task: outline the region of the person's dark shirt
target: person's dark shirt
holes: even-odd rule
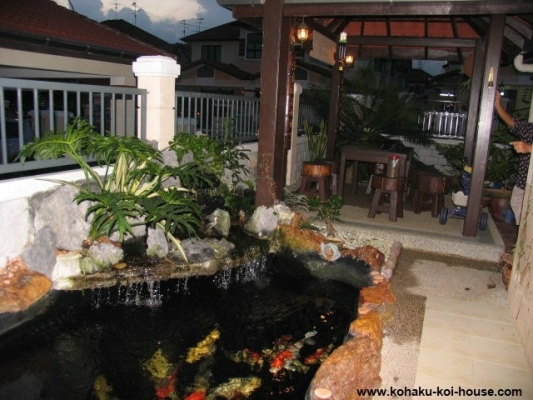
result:
[[[515,135],[521,140],[529,144],[533,143],[533,123],[521,120],[515,120],[515,127],[509,131]],[[521,189],[525,189],[528,171],[530,160],[530,153],[526,154],[522,153],[518,154],[519,164],[517,179],[515,185]]]

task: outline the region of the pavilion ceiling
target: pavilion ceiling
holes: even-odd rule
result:
[[[486,1],[410,2],[352,2],[304,3],[287,0],[284,7],[284,16],[294,18],[294,25],[299,24],[302,20],[312,29],[336,41],[341,31],[348,32],[348,52],[359,58],[368,59],[372,58],[434,60],[462,63],[473,51],[477,40],[482,40],[487,36],[490,14],[507,14],[501,61],[503,65],[509,65],[533,38],[533,1],[518,1],[514,3],[490,0]],[[261,28],[263,6],[253,1],[246,5],[240,4],[230,5],[231,0],[217,0],[222,4],[231,9],[235,18]]]

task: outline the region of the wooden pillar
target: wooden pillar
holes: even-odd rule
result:
[[[285,136],[290,135],[290,125],[287,121],[290,116],[290,100],[291,92],[290,83],[291,69],[289,56],[291,27],[289,18],[283,18],[284,0],[265,0],[263,24],[263,46],[261,72],[261,101],[258,152],[258,161],[256,187],[256,206],[264,205],[271,206],[276,199],[281,199],[286,176],[287,147],[291,140]]]
[[[334,159],[335,152],[335,148],[337,140],[339,123],[339,119],[340,103],[342,94],[343,76],[342,64],[336,61],[332,71],[332,77],[330,97],[330,102],[328,124],[326,155],[326,159]]]
[[[482,41],[478,39],[474,52],[474,59],[472,71],[471,82],[469,106],[465,142],[464,152],[463,156],[468,164],[472,165],[475,139],[478,121],[480,97],[483,73],[484,47]]]
[[[474,237],[477,235],[479,222],[480,210],[480,206],[488,157],[494,109],[495,92],[498,90],[498,78],[499,68],[505,23],[505,15],[494,15],[490,17],[488,33],[485,49],[485,62],[482,85],[481,106],[479,116],[478,132],[475,151],[472,178],[467,210],[463,230],[463,236]]]

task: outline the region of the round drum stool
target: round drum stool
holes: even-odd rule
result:
[[[417,179],[413,203],[413,209],[415,214],[419,214],[423,211],[427,210],[431,210],[431,214],[433,218],[437,218],[441,211],[444,205],[444,195],[446,188],[446,176],[435,174],[420,174]]]
[[[398,217],[403,217],[403,192],[405,192],[407,183],[407,179],[403,178],[391,178],[379,175],[374,175],[372,178],[371,186],[375,191],[374,195],[368,215],[369,218],[374,218],[377,213],[389,213],[389,221],[395,222]],[[384,203],[384,197],[386,194],[390,194],[390,201],[388,204]]]
[[[326,202],[332,193],[331,186],[332,188],[332,164],[327,162],[304,162],[302,165],[302,173],[301,182],[299,190],[300,194],[305,195],[309,197],[318,196],[321,202]]]

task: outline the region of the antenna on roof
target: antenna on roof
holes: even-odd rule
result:
[[[191,27],[191,28],[197,26],[186,22],[186,20],[181,20],[181,24],[183,25],[183,34],[185,37],[186,33],[186,28]],[[196,21],[198,21],[198,34],[201,30],[200,28],[201,26],[201,21],[203,21],[203,18],[197,18]]]
[[[199,17],[201,18],[197,18],[198,24],[198,33],[202,32],[201,31],[201,24],[204,19],[205,18]]]
[[[75,10],[70,0],[68,0],[69,5],[71,10],[74,11],[75,11]]]
[[[132,4],[134,7],[134,15],[135,27],[136,25],[137,9],[137,5],[136,2],[133,2]]]

